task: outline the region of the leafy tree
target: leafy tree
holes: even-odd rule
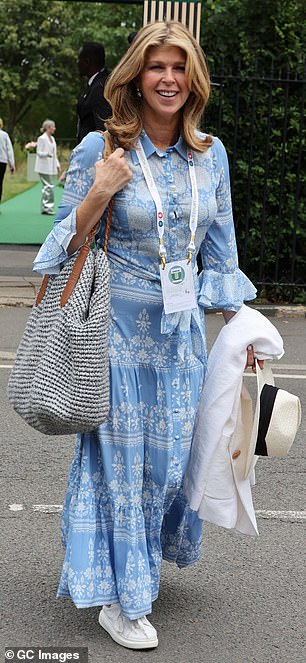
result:
[[[213,79],[220,87],[214,87],[205,113],[203,128],[223,139],[229,155],[238,244],[241,266],[255,282],[305,281],[306,257],[305,203],[301,197],[306,175],[300,172],[303,98],[303,46],[305,39],[304,0],[202,0],[202,43]],[[101,41],[105,46],[107,68],[112,69],[128,46],[127,35],[142,25],[142,5],[95,2],[66,2],[46,0],[0,0],[1,41],[0,46],[0,114],[5,118],[8,130],[28,140],[36,137],[42,119],[50,115],[58,124],[58,138],[70,138],[73,147],[76,124],[76,101],[86,81],[80,81],[76,64],[76,55],[84,40]],[[284,297],[302,301],[301,291],[270,286],[265,294],[270,298]],[[292,253],[297,250],[293,274]],[[291,82],[295,76],[300,83]]]
[[[101,2],[75,2],[73,6],[70,34],[67,38],[67,43],[76,56],[80,48],[85,41],[94,41],[102,43],[105,47],[106,59],[106,66],[109,71],[113,69],[129,46],[127,37],[130,33],[137,30],[142,24],[142,5],[121,4],[117,2],[109,4]],[[73,94],[69,107],[65,106],[65,117],[59,99],[54,99],[55,115],[59,114],[58,124],[61,129],[61,137],[71,137],[75,135],[76,119],[76,102],[83,90],[86,83],[84,79],[80,80],[76,66],[74,67],[75,77],[71,87]],[[66,123],[68,113],[69,117]]]
[[[116,2],[110,4],[101,2],[77,2],[73,4],[73,28],[70,33],[69,42],[76,53],[84,41],[95,41],[100,42],[104,45],[106,53],[106,64],[109,69],[113,69],[129,46],[127,37],[131,32],[139,29],[142,24],[142,20],[143,6],[134,4],[123,4]]]
[[[138,29],[142,22],[142,6],[132,5],[105,4],[97,2],[70,2],[42,0],[0,0],[1,41],[0,46],[0,94],[1,114],[5,120],[6,128],[10,134],[22,141],[35,138],[45,116],[51,116],[58,124],[58,137],[69,137],[73,145],[76,128],[76,102],[86,82],[81,81],[76,64],[76,57],[79,49],[84,41],[101,41],[105,46],[107,68],[112,69],[128,46],[127,36],[130,32]]]
[[[303,60],[305,36],[305,0],[255,0],[207,0],[202,5],[202,46],[209,56],[222,56],[231,64],[242,58],[246,64],[251,62],[255,56],[267,60],[273,58],[280,64],[286,64],[289,60],[292,65],[299,65]]]
[[[21,122],[32,107],[35,101],[46,95],[61,95],[65,100],[69,86],[69,73],[75,54],[65,38],[71,31],[71,20],[72,8],[67,3],[31,0],[8,0],[0,2],[1,41],[0,46],[0,98],[2,115],[7,117],[6,128],[12,134],[17,124]]]

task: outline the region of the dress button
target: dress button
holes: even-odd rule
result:
[[[238,450],[234,451],[232,455],[232,459],[235,459],[239,457],[241,453],[241,450]]]
[[[173,360],[177,360],[178,356],[177,358],[177,355],[173,355],[172,359],[173,357]]]
[[[179,435],[175,435],[175,440],[179,440],[180,438],[180,436]]]
[[[177,407],[175,410],[174,408],[174,413],[177,414],[179,413],[179,409]]]

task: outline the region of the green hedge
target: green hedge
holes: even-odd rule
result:
[[[305,69],[302,57],[303,30],[302,3],[259,0],[253,4],[248,0],[227,0],[227,2],[208,2],[203,5],[202,40],[213,81],[222,85],[214,88],[202,123],[205,130],[220,137],[227,148],[231,170],[233,203],[241,267],[255,283],[262,281],[268,284],[260,289],[261,295],[273,301],[280,300],[306,303],[305,288],[287,286],[288,283],[306,283],[306,242],[305,199],[302,194],[305,187],[305,172],[301,170],[301,141],[303,130],[303,102],[305,91]],[[239,86],[239,107],[237,107]]]

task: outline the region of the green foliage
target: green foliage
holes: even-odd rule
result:
[[[16,125],[21,124],[35,102],[41,97],[60,95],[65,99],[69,88],[69,71],[74,53],[65,40],[71,29],[70,22],[71,9],[66,3],[43,0],[9,0],[0,2],[1,43],[0,48],[0,99],[3,115],[7,118],[6,126],[9,133],[13,134]],[[68,76],[64,79],[62,74],[63,70],[67,71]]]
[[[255,282],[296,281],[305,282],[306,254],[305,199],[302,195],[305,184],[305,175],[297,176],[299,162],[302,107],[302,83],[287,83],[276,79],[288,78],[288,65],[290,78],[305,79],[303,67],[303,49],[305,41],[305,0],[202,0],[202,45],[206,54],[213,81],[223,86],[213,88],[204,119],[204,129],[221,137],[228,151],[231,171],[233,201],[241,266]],[[80,79],[76,64],[77,53],[83,42],[89,40],[102,42],[105,46],[107,67],[111,70],[128,47],[127,35],[142,25],[142,6],[137,5],[35,0],[0,0],[1,41],[0,46],[0,114],[5,120],[5,129],[22,144],[37,137],[42,121],[49,116],[57,123],[57,141],[73,147],[76,128],[76,102],[87,82]],[[290,287],[268,286],[260,294],[272,298],[292,299],[301,302],[306,293]],[[237,118],[238,81],[236,75],[239,66],[241,70]],[[274,78],[271,97],[269,81],[260,79]],[[296,260],[292,271],[292,255],[296,249]],[[253,72],[255,59],[259,70]]]
[[[203,6],[202,44],[205,49],[213,81],[220,85],[213,88],[203,123],[205,130],[221,137],[228,151],[232,181],[232,194],[238,246],[241,267],[254,282],[271,284],[262,288],[262,294],[271,299],[293,300],[300,303],[305,297],[305,289],[274,286],[273,283],[305,282],[306,266],[306,245],[305,198],[301,195],[305,184],[305,173],[297,168],[301,158],[301,141],[303,114],[302,99],[305,77],[302,49],[304,35],[302,2],[290,0],[284,4],[281,0],[259,0],[255,3],[248,0],[213,0]],[[291,262],[296,251],[296,261]]]
[[[26,156],[24,147],[17,142],[17,144],[15,141],[14,146],[14,151],[15,163],[16,169],[17,169],[23,165]]]
[[[241,56],[247,65],[251,63],[255,56],[268,60],[272,57],[281,65],[286,64],[288,60],[299,67],[303,59],[305,35],[305,4],[303,0],[242,0],[207,0],[202,4],[202,46],[207,53],[225,57],[229,65],[236,63]]]
[[[22,143],[36,138],[43,120],[49,116],[57,122],[57,136],[74,145],[76,132],[76,101],[86,85],[86,80],[80,78],[76,63],[77,54],[84,41],[100,41],[105,45],[107,67],[111,70],[128,47],[127,35],[142,25],[142,6],[78,2],[74,3],[60,1],[38,0],[0,0],[0,19],[1,31],[0,54],[0,93],[1,115],[4,119],[7,130],[14,139]]]
[[[73,6],[73,24],[74,28],[71,32],[70,37],[70,44],[76,54],[84,41],[95,41],[100,42],[104,45],[106,53],[106,65],[110,71],[114,67],[128,48],[128,34],[140,28],[142,24],[142,15],[143,7],[138,5],[122,5],[118,3],[111,4],[78,2]]]

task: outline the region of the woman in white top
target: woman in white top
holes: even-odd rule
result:
[[[37,155],[34,169],[39,175],[42,185],[41,210],[41,214],[54,215],[54,177],[60,170],[60,164],[57,158],[57,152],[56,143],[53,135],[56,129],[55,122],[48,119],[44,121],[41,129],[44,133],[38,138],[36,152]]]

